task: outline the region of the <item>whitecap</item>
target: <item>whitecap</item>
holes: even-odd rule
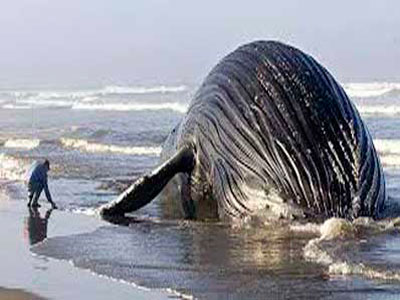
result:
[[[351,222],[347,220],[336,218],[330,218],[320,225],[320,236],[309,241],[303,249],[303,254],[306,260],[312,261],[318,263],[327,267],[327,273],[331,276],[343,276],[356,275],[371,279],[400,280],[400,270],[384,270],[374,266],[367,266],[368,261],[363,262],[357,255],[353,255],[349,252],[352,248],[352,243],[360,243],[365,242],[370,238],[379,234],[384,234],[396,232],[399,223],[399,219],[388,219],[380,221],[374,221],[372,218],[362,217]]]
[[[1,107],[4,109],[16,110],[23,109],[30,109],[33,107],[30,105],[26,105],[10,104],[6,104]]]
[[[366,115],[383,115],[392,116],[399,115],[400,113],[400,107],[397,105],[384,105],[386,104],[378,105],[366,105],[356,104],[357,109],[361,114]]]
[[[96,143],[88,142],[87,140],[62,138],[61,141],[64,147],[78,149],[82,151],[96,153],[104,153],[104,152],[124,154],[131,155],[153,155],[158,156],[161,152],[161,147],[157,147],[151,146],[147,147],[141,146],[133,146],[133,147],[113,145]]]
[[[17,105],[24,104],[22,105],[27,104],[31,107],[59,107],[57,108],[64,107],[72,107],[73,103],[74,102],[68,101],[57,100],[41,99],[26,99],[24,100],[18,100]]]
[[[380,158],[380,160],[383,166],[387,166],[396,167],[400,166],[400,155],[381,155]]]
[[[107,94],[138,94],[161,93],[175,93],[182,92],[186,91],[187,87],[183,85],[175,86],[170,86],[162,85],[146,87],[142,86],[120,86],[114,85],[110,86],[107,86],[101,90],[102,95]]]
[[[342,85],[349,97],[360,98],[378,97],[394,91],[400,91],[400,83],[396,82],[370,82],[366,83],[346,83]]]
[[[9,156],[1,152],[0,157],[0,178],[10,180],[15,180],[20,181],[25,180],[27,169],[28,171],[29,163],[26,161]]]
[[[25,149],[29,150],[38,147],[40,143],[40,140],[38,139],[10,139],[6,141],[3,146],[6,148],[12,148]]]
[[[79,110],[97,110],[120,111],[133,111],[156,110],[170,110],[175,111],[181,113],[185,113],[187,110],[187,106],[188,105],[176,102],[156,103],[134,103],[130,104],[122,103],[113,103],[115,104],[109,103],[100,104],[80,103],[77,102],[73,104],[72,109]]]
[[[385,166],[394,166],[392,167],[400,166],[400,140],[398,139],[374,139],[374,144],[375,148],[379,155],[381,163]]]

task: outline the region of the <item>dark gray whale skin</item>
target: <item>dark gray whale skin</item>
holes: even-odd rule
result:
[[[99,209],[103,216],[120,215],[137,209],[148,203],[162,191],[168,182],[173,182],[179,195],[178,199],[186,218],[203,219],[211,218],[226,219],[239,219],[257,212],[270,210],[276,212],[276,207],[290,207],[287,217],[323,218],[338,217],[352,219],[362,216],[379,218],[386,199],[384,174],[371,137],[357,110],[344,91],[327,70],[310,56],[293,47],[274,41],[256,41],[240,47],[220,61],[208,75],[194,96],[186,114],[167,139],[164,146],[162,156],[163,164],[151,173],[140,178],[117,199]]]

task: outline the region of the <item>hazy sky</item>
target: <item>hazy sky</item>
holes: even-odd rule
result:
[[[177,0],[26,0],[2,0],[0,6],[0,87],[30,86],[75,86],[111,84],[148,84],[159,83],[174,84],[178,83],[197,84],[220,59],[241,44],[257,39],[274,39],[289,43],[313,55],[341,81],[390,80],[400,81],[400,0],[345,0],[325,1],[319,0],[233,1],[205,0],[199,1]]]

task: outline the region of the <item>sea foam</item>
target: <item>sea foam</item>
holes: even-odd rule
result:
[[[0,91],[1,101],[1,108],[6,109],[18,109],[45,108],[65,108],[93,110],[114,110],[118,111],[141,110],[157,110],[168,109],[180,112],[186,112],[187,106],[178,102],[152,103],[142,101],[144,100],[132,102],[139,95],[144,95],[149,94],[152,98],[154,93],[154,99],[164,98],[163,94],[176,94],[184,92],[188,89],[186,85],[166,85],[144,86],[129,86],[111,85],[94,89],[78,90],[80,89],[70,90],[44,90]]]
[[[0,178],[10,180],[18,180],[16,181],[24,180],[29,166],[28,162],[26,161],[9,156],[1,152],[0,157]]]
[[[18,110],[23,109],[21,110],[31,109],[32,107],[33,106],[29,105],[13,104],[4,104],[6,105],[2,105],[1,108],[6,109],[14,110]]]
[[[31,107],[65,107],[69,108],[72,107],[73,103],[74,102],[58,100],[42,99],[26,99],[24,100],[20,100],[16,103],[20,105],[25,105]]]
[[[392,116],[399,115],[400,113],[400,107],[396,105],[387,105],[383,104],[379,105],[368,105],[356,104],[357,110],[363,115],[381,115]]]
[[[156,156],[160,155],[161,151],[161,147],[146,147],[138,146],[134,147],[111,145],[96,143],[89,142],[85,140],[79,139],[72,139],[62,138],[61,141],[62,145],[68,148],[72,148],[87,152],[98,153],[102,153],[106,152],[111,153],[115,153],[133,155],[152,155]]]
[[[187,106],[188,105],[176,102],[156,103],[106,103],[86,103],[78,102],[73,104],[72,109],[79,110],[96,110],[119,111],[133,111],[156,110],[170,110],[175,111],[181,113],[185,113],[187,110]]]
[[[84,97],[112,95],[119,94],[140,94],[138,95],[157,93],[178,93],[186,91],[188,87],[184,85],[166,85],[144,86],[134,86],[112,85],[91,89],[60,90],[55,89],[53,90],[32,90],[14,91],[16,90],[1,91],[0,94],[6,96],[18,99],[31,99],[29,100],[38,99],[46,100],[53,99],[79,99]]]
[[[374,221],[373,219],[364,217],[356,219],[352,222],[338,218],[331,218],[327,220],[319,226],[320,232],[319,237],[310,240],[303,249],[304,259],[318,263],[327,267],[327,273],[331,276],[343,276],[356,275],[373,279],[396,280],[400,280],[400,270],[390,270],[390,271],[367,265],[368,261],[364,262],[355,254],[355,259],[349,251],[354,248],[351,245],[359,243],[380,234],[385,234],[393,232],[397,232],[398,223],[398,219],[389,219],[381,221]]]
[[[383,166],[393,167],[397,167],[400,166],[400,155],[381,155],[380,158],[380,160]]]
[[[400,83],[396,82],[370,82],[366,83],[346,83],[342,85],[349,97],[360,98],[365,98],[382,96],[391,92],[398,91],[400,92]]]
[[[374,139],[374,145],[376,149],[380,156],[380,160],[383,165],[386,166],[400,166],[400,140],[396,139]]]
[[[4,147],[7,148],[12,148],[25,149],[29,150],[38,147],[40,143],[40,140],[38,139],[9,139],[4,143]]]
[[[395,154],[400,155],[400,140],[396,139],[374,139],[374,142],[373,140],[376,149],[379,153],[386,154]]]
[[[175,93],[182,92],[186,91],[187,87],[183,85],[175,86],[170,86],[161,85],[157,86],[149,87],[144,87],[136,86],[138,87],[120,86],[107,86],[101,90],[102,95],[103,94],[136,94],[159,93]]]

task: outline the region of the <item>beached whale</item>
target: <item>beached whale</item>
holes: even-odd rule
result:
[[[176,184],[184,217],[200,219],[208,218],[235,219],[261,212],[281,217],[329,218],[334,216],[352,219],[362,216],[379,217],[386,198],[384,174],[371,137],[356,108],[330,73],[310,56],[293,47],[274,41],[257,41],[242,46],[224,58],[208,75],[194,97],[185,116],[172,132],[165,143],[162,158],[164,162],[160,167],[138,179],[116,200],[99,208],[103,216],[119,215],[139,209],[159,194],[170,181]]]

